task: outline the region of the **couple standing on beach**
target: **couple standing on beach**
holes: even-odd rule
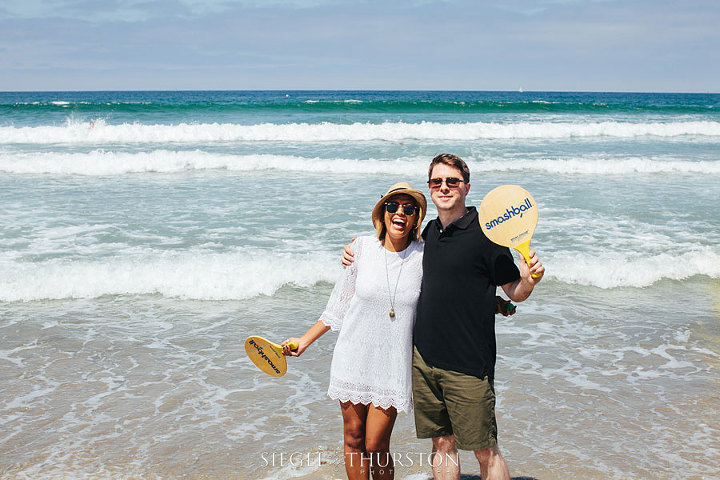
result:
[[[283,342],[285,355],[299,356],[312,343],[330,329],[340,331],[332,359],[328,396],[339,401],[343,418],[345,467],[349,479],[394,479],[393,460],[389,450],[391,434],[398,412],[414,409],[417,438],[431,438],[434,479],[460,479],[457,449],[472,450],[478,460],[483,480],[509,480],[508,468],[498,449],[495,414],[494,371],[496,358],[495,317],[501,299],[495,297],[498,285],[513,302],[526,300],[545,271],[533,251],[529,265],[521,261],[518,269],[508,248],[491,243],[482,232],[475,207],[464,205],[470,187],[468,166],[457,155],[441,154],[433,159],[428,170],[428,187],[439,216],[420,231],[427,205],[424,194],[405,183],[394,184],[373,208],[372,219],[378,235],[357,238],[346,250],[343,263],[349,265],[343,278],[336,284],[322,317],[301,337]],[[292,340],[300,346],[293,352],[286,345]]]

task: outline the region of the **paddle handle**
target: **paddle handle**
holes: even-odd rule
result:
[[[291,342],[286,345],[292,350],[292,351],[297,350],[299,346],[298,343],[294,342]]]
[[[529,268],[530,265],[530,255],[529,250],[530,240],[522,243],[514,247],[523,257]],[[541,275],[536,273],[531,273],[532,278],[540,278]]]

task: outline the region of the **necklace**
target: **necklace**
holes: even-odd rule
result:
[[[385,257],[386,275],[388,290],[389,295],[390,299],[391,308],[389,313],[390,319],[395,317],[394,305],[400,278],[405,261],[409,253],[406,253],[405,258],[400,255],[402,259],[394,291],[391,294],[391,290],[389,276],[389,271],[387,258],[387,254],[388,250],[383,247],[385,251]]]

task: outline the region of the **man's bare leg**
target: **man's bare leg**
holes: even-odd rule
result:
[[[460,480],[460,470],[458,453],[455,444],[455,438],[452,436],[437,437],[433,438],[433,452],[432,456],[433,468],[433,475],[435,480]]]
[[[509,470],[506,463],[500,453],[498,445],[482,450],[476,450],[474,453],[479,462],[481,471],[481,476],[483,480],[510,480]]]

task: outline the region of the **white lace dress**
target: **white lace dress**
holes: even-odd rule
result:
[[[412,406],[411,380],[412,334],[422,277],[423,242],[414,242],[404,251],[395,253],[387,251],[375,236],[358,237],[352,246],[356,261],[345,272],[344,277],[335,285],[326,308],[320,318],[324,324],[339,332],[332,360],[328,393],[331,398],[358,404],[372,404],[382,408],[394,407],[399,411],[409,411]],[[393,298],[395,317],[390,317],[391,297]]]

